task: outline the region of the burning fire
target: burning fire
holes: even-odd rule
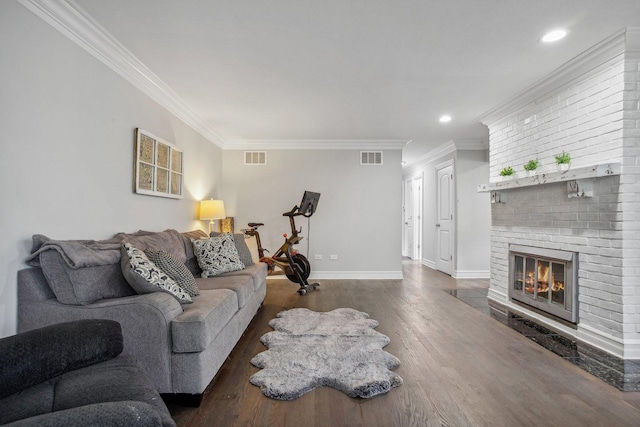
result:
[[[549,284],[549,266],[538,262],[538,293],[547,293],[549,290],[548,282]],[[527,271],[525,279],[525,291],[528,293],[533,293],[535,279],[533,271]],[[552,284],[552,291],[555,292],[564,291],[564,281],[554,280]]]

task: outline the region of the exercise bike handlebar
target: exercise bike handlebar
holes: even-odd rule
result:
[[[298,212],[299,208],[296,204],[292,209],[291,211],[286,212],[281,215],[291,217],[300,216],[308,217],[312,216],[312,213],[308,213]]]

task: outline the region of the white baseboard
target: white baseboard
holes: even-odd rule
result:
[[[402,271],[313,271],[307,280],[330,280],[334,279],[341,280],[403,280],[403,275]],[[274,279],[287,279],[285,275],[278,274],[267,276],[267,280]]]
[[[488,293],[488,299],[504,305],[508,302],[508,298],[507,295],[501,292],[495,290],[491,288],[489,288]]]
[[[313,271],[310,276],[310,279],[316,280],[327,279],[342,279],[373,280],[378,280],[382,279],[391,280],[403,280],[403,275],[402,271]]]
[[[424,259],[421,260],[421,264],[427,267],[432,269],[436,269],[436,267],[435,262],[427,259],[422,258]]]
[[[490,279],[490,270],[454,270],[452,277],[456,279]]]
[[[604,333],[588,325],[578,325],[576,337],[582,341],[601,349],[618,357],[624,358],[625,348],[623,340]]]

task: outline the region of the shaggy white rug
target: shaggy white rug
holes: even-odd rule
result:
[[[337,389],[352,397],[369,398],[386,392],[402,384],[402,378],[390,370],[398,367],[401,361],[381,349],[389,343],[389,338],[373,329],[378,326],[378,322],[369,318],[368,314],[347,308],[342,308],[321,314],[301,307],[279,313],[269,324],[275,330],[264,335],[260,340],[269,349],[258,354],[250,362],[255,366],[262,369],[250,378],[250,382],[259,387],[266,396],[281,400],[292,400],[320,386],[326,385]]]

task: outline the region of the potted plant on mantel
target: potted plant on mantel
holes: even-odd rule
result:
[[[514,170],[509,165],[501,170],[499,174],[502,179],[507,179],[509,178],[514,174]]]
[[[569,169],[569,167],[571,159],[570,155],[564,151],[560,154],[555,156],[556,164],[558,168],[558,170],[563,171],[565,171]]]
[[[535,174],[535,170],[539,167],[539,162],[536,158],[536,160],[530,160],[523,166],[528,176],[534,175]]]

